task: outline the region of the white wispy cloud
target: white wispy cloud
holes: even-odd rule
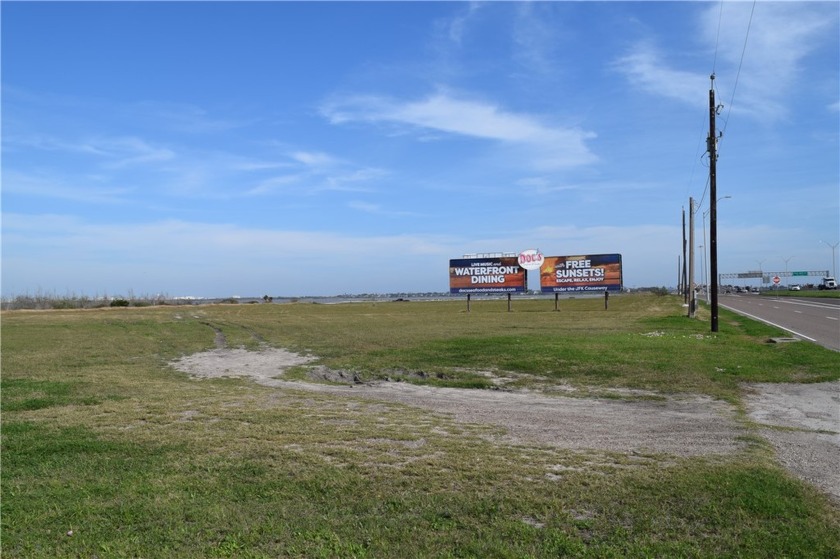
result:
[[[718,44],[718,53],[724,64],[721,73],[721,86],[727,88],[725,100],[732,99],[732,111],[758,118],[784,118],[788,113],[788,95],[799,88],[796,82],[802,79],[806,58],[832,39],[832,30],[836,30],[837,10],[828,3],[815,2],[799,3],[756,3],[750,24],[751,3],[725,3],[721,19],[717,17],[718,10],[708,10],[702,22],[704,33],[709,43],[717,36],[718,19],[721,23]],[[733,98],[734,75],[741,66],[736,92]],[[724,72],[730,76],[728,83],[723,81]]]
[[[297,150],[284,154],[284,173],[261,179],[256,185],[247,191],[248,195],[266,195],[282,190],[285,194],[294,193],[310,195],[327,191],[368,192],[374,189],[370,186],[388,174],[385,170],[358,165],[327,153]]]
[[[389,209],[381,204],[358,200],[355,200],[348,202],[347,207],[365,213],[386,217],[395,217],[420,216],[421,214],[409,211]]]
[[[450,18],[442,18],[436,22],[436,26],[443,31],[443,35],[451,42],[460,45],[469,23],[478,12],[482,6],[480,2],[469,2],[466,7]]]
[[[2,146],[4,155],[19,154],[11,158],[4,156],[4,191],[19,196],[51,198],[89,203],[112,203],[118,196],[130,199],[132,191],[147,202],[151,194],[172,198],[230,199],[241,196],[270,196],[275,193],[309,195],[331,191],[371,191],[370,185],[388,174],[384,169],[355,162],[313,146],[301,146],[257,136],[246,145],[233,145],[228,139],[221,143],[217,134],[245,124],[247,120],[234,120],[194,105],[162,102],[119,103],[107,100],[94,107],[89,100],[33,94],[14,90],[10,99],[4,99],[4,109],[11,115],[4,123]],[[171,133],[175,129],[189,136]],[[193,134],[203,135],[198,141]]]
[[[104,165],[113,168],[119,168],[170,161],[176,158],[176,153],[170,148],[153,144],[142,139],[134,137],[117,137],[113,138],[94,139],[91,143],[104,153],[107,160]]]
[[[256,185],[246,191],[246,195],[253,196],[265,195],[272,193],[290,186],[298,185],[306,179],[307,174],[288,174],[286,175],[279,175],[258,181]]]
[[[245,172],[255,172],[280,169],[285,168],[289,168],[294,165],[286,161],[274,160],[267,158],[257,159],[255,158],[232,155],[229,162],[229,167],[233,170]]]
[[[29,173],[12,170],[3,170],[3,192],[7,195],[11,194],[32,197],[50,198],[59,200],[98,204],[124,204],[129,202],[133,193],[133,188],[113,185],[97,176],[80,177],[68,177],[64,175],[59,176],[47,171]]]
[[[290,154],[292,159],[309,167],[322,167],[333,166],[341,162],[340,160],[328,154],[320,152],[297,151]]]
[[[134,136],[81,135],[77,137],[69,137],[40,133],[14,135],[4,138],[4,148],[13,151],[23,148],[31,150],[60,153],[75,156],[86,156],[92,158],[96,164],[112,168],[117,168],[149,163],[168,161],[176,158],[176,153],[168,147]]]
[[[548,18],[545,12],[555,7],[550,4],[524,2],[516,5],[516,13],[513,22],[512,36],[513,46],[513,58],[529,73],[533,73],[541,77],[547,77],[556,78],[559,64],[556,55],[556,51],[558,43],[558,35],[562,34],[562,23],[553,18]]]
[[[193,146],[166,144],[132,135],[115,136],[84,134],[73,136],[32,132],[3,137],[3,148],[6,153],[42,153],[45,162],[37,172],[20,170],[26,166],[14,158],[4,165],[4,192],[18,195],[61,199],[89,203],[110,203],[129,199],[132,191],[148,193],[154,191],[165,196],[215,198],[268,195],[279,191],[309,195],[327,191],[371,191],[370,185],[388,174],[385,170],[361,165],[321,151],[263,146],[261,154],[252,155]],[[64,166],[61,176],[52,176],[50,169],[60,163]]]
[[[709,75],[690,72],[669,67],[662,54],[651,42],[643,42],[637,44],[629,53],[617,59],[612,65],[613,69],[626,75],[629,81],[636,87],[655,95],[670,98],[688,104],[696,105],[703,102],[702,92],[709,88]]]
[[[372,184],[376,184],[379,180],[389,174],[387,171],[376,168],[360,168],[350,167],[341,172],[333,173],[325,177],[323,184],[325,189],[359,192],[369,192],[374,190]]]
[[[228,115],[221,115],[204,107],[194,104],[157,101],[144,101],[127,105],[120,105],[114,108],[114,112],[129,121],[135,122],[139,119],[156,127],[175,132],[186,134],[209,134],[227,131],[253,124],[258,121],[254,117],[240,118],[232,118]]]
[[[716,87],[721,93],[721,101],[732,102],[732,111],[759,119],[778,119],[787,116],[786,98],[796,87],[796,80],[801,78],[805,58],[831,40],[831,30],[836,28],[837,10],[828,2],[727,2],[722,5],[711,5],[702,12],[697,23],[702,49],[706,51],[707,70],[703,72],[678,68],[677,61],[670,59],[654,37],[639,42],[625,54],[613,61],[612,68],[626,75],[631,84],[652,94],[696,105],[703,101],[697,92],[709,88],[709,76],[714,69],[716,76]]]
[[[519,179],[515,182],[516,185],[529,193],[537,195],[547,194],[556,192],[578,190],[585,188],[580,184],[570,184],[551,178],[539,176],[535,177],[526,177]]]
[[[355,96],[325,104],[322,108],[322,114],[333,124],[361,122],[409,127],[424,133],[432,131],[527,148],[529,165],[547,169],[576,166],[592,163],[597,159],[585,143],[596,135],[578,128],[547,125],[535,115],[513,112],[491,103],[460,98],[444,93],[436,93],[419,100],[404,101],[378,96]]]

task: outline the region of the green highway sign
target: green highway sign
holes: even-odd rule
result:
[[[808,272],[804,271],[794,271],[793,273],[792,271],[792,276],[808,276],[809,274]]]

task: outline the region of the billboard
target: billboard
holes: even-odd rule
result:
[[[595,255],[584,255],[545,257],[544,262],[540,270],[540,283],[542,293],[592,292],[621,291],[622,285],[621,254],[597,254]]]
[[[469,258],[453,259],[449,261],[450,293],[457,294],[474,294],[479,293],[497,294],[525,292],[527,284],[526,270],[519,265],[517,256],[508,257]]]

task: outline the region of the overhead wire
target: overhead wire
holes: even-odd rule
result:
[[[715,75],[716,71],[716,67],[720,38],[720,34],[722,23],[723,7],[724,1],[720,0],[719,5],[719,13],[718,24],[716,32],[714,54],[712,68],[712,75]],[[702,205],[709,187],[709,179],[707,175],[707,178],[703,193],[698,204],[698,212]],[[706,138],[704,136],[698,143],[697,151],[699,151],[700,147]],[[693,179],[696,160],[695,164],[692,168],[689,185]],[[704,152],[700,157],[702,158],[707,152]],[[705,117],[704,119],[704,130],[705,128]]]
[[[753,1],[747,27],[732,92],[729,103],[727,107],[727,114],[722,127],[719,133],[719,139],[724,136],[731,114],[735,96],[737,89],[744,60],[757,0]],[[720,0],[720,6],[718,26],[716,36],[713,64],[712,76],[716,75],[716,65],[718,54],[724,0]],[[701,208],[705,199],[709,186],[709,180],[708,177],[697,209]],[[719,156],[720,149],[718,148],[716,151]],[[712,87],[714,87],[714,81]]]
[[[715,51],[713,61],[712,74],[716,73],[716,64],[718,49],[722,19],[723,7],[723,1],[721,0],[720,2],[719,17],[715,45]]]
[[[694,163],[692,164],[691,171],[686,188],[685,195],[688,196],[693,182],[697,165],[697,161],[702,159],[706,152],[701,151],[702,147],[706,142],[702,131],[705,130],[706,124],[705,114],[703,120],[701,123],[701,132],[695,152],[695,158],[693,158]]]
[[[720,149],[715,149],[719,138],[722,138],[727,127],[731,113],[743,63],[757,0],[753,1],[741,54],[726,118],[724,120],[723,126],[716,137],[711,137],[712,126],[710,126],[706,150],[700,157],[701,161],[706,154],[716,159]],[[714,56],[712,65],[710,103],[714,103],[715,77],[717,69],[717,62],[722,24],[723,8],[724,0],[719,0],[719,16],[715,42]],[[710,191],[712,174],[708,173],[703,191],[699,201],[690,208],[692,215],[701,211],[707,195]],[[712,331],[717,332],[717,298],[717,292],[713,290],[712,295],[713,312],[712,323]],[[710,106],[710,118],[713,123],[715,117],[724,106]],[[685,261],[685,214],[683,210],[683,258]],[[696,166],[696,159],[688,183],[690,188]],[[709,205],[711,210],[715,205],[715,200],[711,199]],[[686,270],[683,263],[683,282],[687,281],[685,276]],[[705,246],[705,213],[704,216],[704,242]],[[716,259],[711,269],[716,270]],[[693,253],[694,247],[692,247],[692,267],[693,265]],[[713,238],[712,244],[714,247],[716,242]],[[714,162],[710,160],[710,168]],[[694,281],[692,277],[692,285]]]
[[[757,0],[754,0],[752,6],[746,32],[735,80],[729,104],[727,108],[727,115],[722,126],[721,135],[725,133],[729,120],[734,102],[735,95],[737,88],[743,64],[752,22],[757,2]]]

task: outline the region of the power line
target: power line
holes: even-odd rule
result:
[[[713,76],[716,71],[716,64],[719,47],[720,32],[722,23],[723,8],[724,0],[720,1],[719,17],[715,43],[712,74]],[[709,180],[707,175],[706,183],[698,204],[698,210],[701,208],[709,186]],[[708,143],[704,133],[698,141],[698,147],[696,151],[699,152],[701,144]],[[692,167],[689,182],[690,187],[694,177],[694,171],[696,167],[696,160]],[[704,115],[703,124],[703,130],[705,130],[706,120],[706,115]],[[701,160],[707,151],[700,155]]]
[[[719,132],[718,138],[723,138],[734,103],[734,99],[742,68],[754,13],[757,0],[754,0],[752,6],[738,67],[730,101],[727,110],[727,115],[722,128]],[[719,19],[716,40],[712,75],[715,75],[714,68],[716,68],[716,64],[719,46],[719,40],[722,21],[723,7],[724,1],[721,0],[720,5]],[[709,180],[708,177],[703,192],[700,198],[698,210],[702,206],[709,188]],[[724,106],[720,105],[717,109],[721,109]],[[721,152],[718,148],[717,155]],[[693,167],[692,169],[692,177],[693,175]]]
[[[699,137],[697,146],[695,150],[695,158],[693,158],[694,163],[692,165],[689,179],[686,185],[685,196],[688,196],[693,183],[697,166],[697,161],[702,159],[706,152],[701,150],[701,146],[706,144],[705,130],[706,122],[706,115],[703,115],[703,119],[701,133]]]
[[[716,63],[718,51],[719,43],[720,32],[722,19],[723,7],[724,2],[721,0],[720,3],[719,18],[717,31],[715,45],[715,52],[713,62],[712,74],[716,73]]]
[[[752,22],[757,0],[754,0],[752,6],[741,54],[731,97],[727,112],[727,116],[724,120],[723,129],[720,131],[722,136],[725,132],[732,109],[742,67],[744,59]]]
[[[702,208],[704,200],[709,188],[710,183],[710,179],[707,174],[707,176],[706,183],[701,197],[698,203],[697,211],[698,209],[698,211]]]
[[[726,118],[718,136],[715,132],[715,118],[723,107],[722,105],[715,106],[715,78],[722,23],[723,5],[723,0],[720,3],[719,17],[711,77],[712,82],[709,93],[709,113],[710,125],[706,151],[709,155],[709,172],[703,192],[697,205],[697,212],[701,209],[708,192],[710,196],[709,202],[710,222],[710,273],[713,278],[713,285],[711,291],[711,305],[712,309],[711,326],[712,332],[718,332],[718,296],[717,261],[716,170],[716,161],[719,155],[718,139],[723,137],[731,113],[743,63],[757,0],[753,2],[738,67]],[[694,201],[692,199],[690,211],[693,219],[694,211]],[[693,165],[691,175],[693,179],[694,169]]]

